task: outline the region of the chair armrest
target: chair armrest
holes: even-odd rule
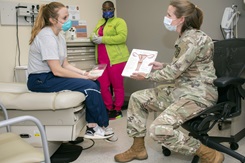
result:
[[[44,128],[41,123],[38,119],[32,116],[20,116],[18,117],[12,118],[5,120],[1,121],[0,124],[0,128],[6,126],[17,123],[24,121],[31,121],[35,123],[39,130],[41,135],[42,142],[44,155],[45,159],[45,163],[50,163],[49,151],[48,146],[47,140]]]
[[[13,118],[8,119],[8,116],[6,108],[5,108],[1,102],[0,103],[0,108],[3,110],[5,117],[6,120],[1,121],[0,124],[0,128],[3,127],[7,126],[7,130],[9,133],[10,129],[9,125],[25,121],[31,121],[35,123],[38,128],[40,132],[42,141],[44,157],[45,157],[45,163],[50,163],[49,151],[48,146],[47,139],[44,128],[40,121],[36,118],[32,116],[21,116]]]
[[[200,112],[198,116],[185,122],[182,126],[183,127],[188,130],[194,132],[202,133],[206,133],[212,129],[219,119],[226,119],[231,117],[230,112],[231,108],[235,106],[235,104],[231,102],[224,102],[217,104],[206,109],[201,112]],[[212,125],[209,125],[210,124]]]
[[[244,78],[236,77],[221,77],[214,80],[214,85],[218,87],[225,87],[229,85],[243,85],[245,83],[245,79]]]
[[[0,107],[3,111],[4,115],[4,119],[6,120],[9,119],[8,116],[7,110],[0,101]],[[8,124],[6,127],[7,132],[8,132],[12,131],[10,130],[10,126]]]

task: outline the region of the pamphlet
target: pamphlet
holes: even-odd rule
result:
[[[128,60],[122,73],[122,76],[129,77],[131,76],[133,72],[139,72],[150,73],[152,68],[152,66],[149,66],[149,63],[154,62],[156,58],[158,53],[157,51],[146,50],[138,49],[133,49]]]
[[[93,67],[89,72],[89,76],[93,76],[98,77],[102,76],[103,73],[107,65],[108,64],[97,64],[99,65],[94,65]]]

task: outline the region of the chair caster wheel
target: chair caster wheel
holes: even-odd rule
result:
[[[164,156],[170,156],[171,155],[171,151],[169,149],[162,146],[162,152]]]
[[[237,150],[239,147],[238,143],[233,142],[231,143],[230,144],[230,149],[235,150]]]
[[[223,128],[222,124],[218,124],[218,129],[220,130],[224,129]]]

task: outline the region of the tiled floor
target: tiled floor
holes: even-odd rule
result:
[[[93,147],[86,150],[83,150],[79,158],[75,161],[73,163],[110,163],[114,163],[114,155],[122,152],[126,150],[130,147],[132,143],[132,139],[127,136],[126,131],[126,110],[123,111],[124,116],[123,118],[111,121],[110,120],[110,125],[114,130],[118,137],[118,141],[114,143],[109,143],[103,140],[95,140],[95,143]],[[148,160],[141,161],[135,160],[130,163],[190,163],[192,158],[192,157],[188,156],[184,156],[180,154],[173,152],[171,156],[167,157],[162,154],[162,150],[160,145],[155,142],[148,136],[145,138],[146,142],[146,146],[148,153]],[[236,151],[245,156],[245,137],[238,143],[240,148]],[[239,163],[239,161],[225,154],[225,159],[224,163]],[[215,127],[211,134],[217,134],[222,135],[227,134],[229,129],[224,130],[220,131]],[[91,145],[92,141],[84,139],[86,140],[80,144],[84,149]],[[153,113],[149,115],[148,126],[152,122],[153,118]],[[223,145],[228,145],[227,143]]]

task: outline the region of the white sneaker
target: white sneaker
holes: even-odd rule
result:
[[[91,139],[104,139],[112,137],[114,134],[114,132],[109,132],[107,133],[104,129],[97,125],[96,127],[91,128],[87,126],[87,128],[86,132],[84,136],[84,138]]]
[[[104,140],[106,141],[109,142],[115,142],[119,139],[118,138],[114,133],[113,129],[108,127],[104,128],[104,129],[107,135],[108,134],[112,134],[114,135],[108,138]]]
[[[104,139],[106,141],[112,143],[112,142],[116,142],[118,139],[118,138],[114,133],[114,135],[108,138]]]
[[[103,128],[105,132],[105,135],[113,135],[114,133],[113,129],[109,127],[105,127]]]

